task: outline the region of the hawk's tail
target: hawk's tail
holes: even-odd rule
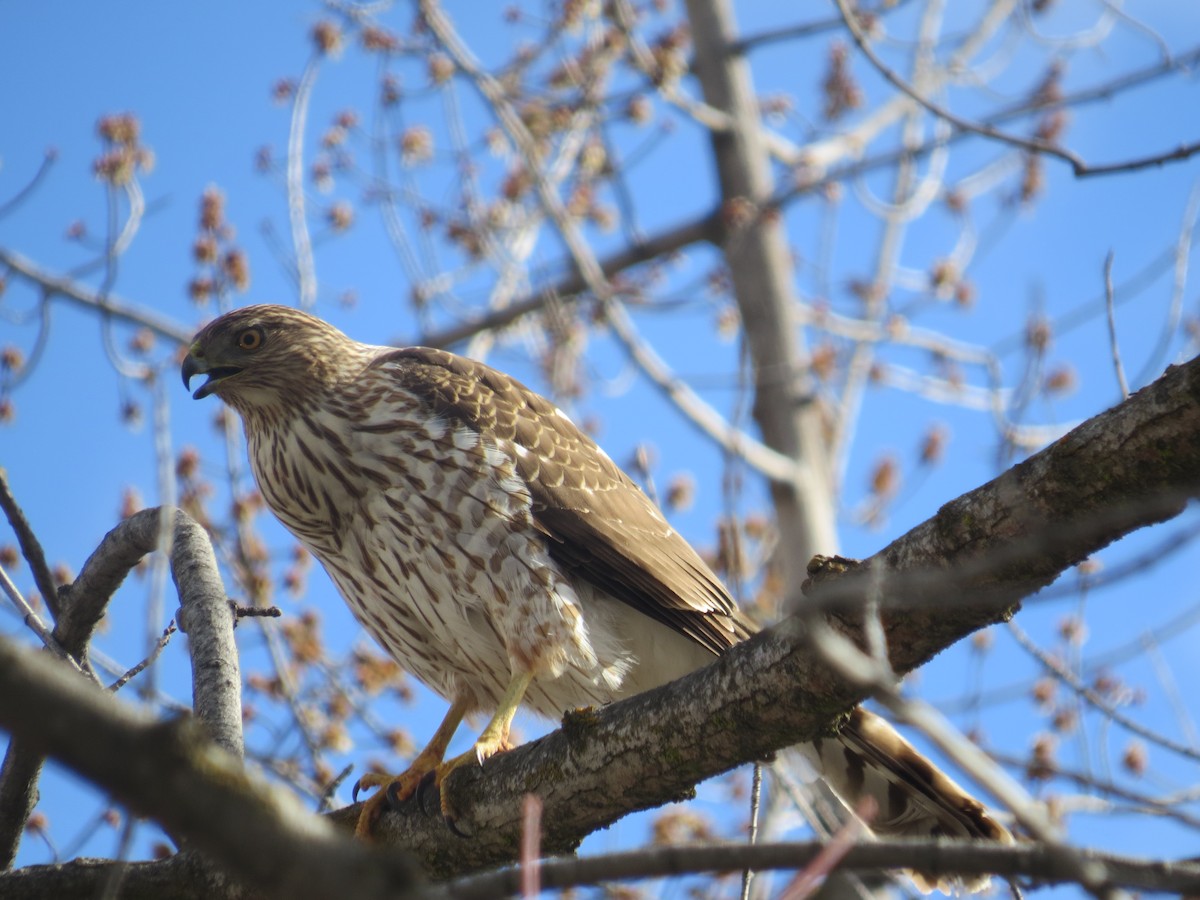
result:
[[[867,796],[875,800],[879,811],[869,826],[879,836],[984,839],[1009,844],[1013,843],[1011,832],[989,814],[985,807],[913,747],[882,718],[858,707],[837,736],[819,739],[799,749],[835,791],[849,805],[856,808]],[[986,875],[953,882],[912,872],[913,881],[925,892],[935,887],[948,892],[959,885],[972,893],[986,888],[990,880]]]

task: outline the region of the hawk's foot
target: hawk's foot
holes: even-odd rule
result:
[[[385,809],[394,809],[413,795],[424,776],[432,771],[432,767],[419,767],[415,765],[399,775],[390,775],[382,773],[366,773],[355,783],[352,793],[353,799],[357,801],[359,790],[366,788],[378,788],[375,794],[364,802],[355,830],[356,837],[370,841],[374,827]]]
[[[426,774],[421,780],[418,789],[418,800],[423,811],[428,815],[433,813],[427,802],[431,787],[436,790],[439,797],[440,812],[449,829],[457,835],[466,838],[470,836],[462,831],[457,825],[458,816],[449,801],[447,794],[442,788],[445,778],[452,772],[461,767],[468,765],[480,765],[487,759],[512,747],[506,736],[494,735],[490,737],[486,730],[473,747],[464,753],[445,762]]]
[[[406,771],[398,775],[367,773],[357,781],[353,789],[353,798],[356,802],[360,789],[374,787],[379,789],[363,806],[356,827],[356,836],[369,840],[375,826],[385,807],[395,809],[412,795],[424,777],[438,768],[453,735],[468,708],[467,699],[456,697],[430,742],[414,760]]]

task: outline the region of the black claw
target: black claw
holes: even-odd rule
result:
[[[352,787],[352,802],[357,802],[359,793],[361,788],[361,779],[355,781]]]
[[[388,806],[392,811],[399,811],[403,801],[397,795],[399,788],[399,781],[391,781],[385,790],[385,794]]]
[[[427,798],[430,792],[430,787],[433,786],[433,795],[439,799],[437,809],[440,813],[440,790],[436,785],[434,771],[430,771],[424,775],[418,784],[416,791],[421,811],[428,817],[434,815],[434,811],[427,805]]]
[[[471,835],[463,831],[458,827],[456,818],[452,816],[446,815],[443,819],[448,829],[456,836],[462,839],[471,839]]]

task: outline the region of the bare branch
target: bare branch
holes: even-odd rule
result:
[[[401,855],[380,853],[361,842],[341,836],[301,806],[288,791],[247,774],[238,758],[211,743],[203,728],[188,720],[157,723],[145,718],[41,654],[0,637],[0,725],[38,750],[105,788],[134,811],[154,818],[195,849],[211,855],[222,867],[273,897],[325,899],[354,884],[356,898],[415,897],[416,872]]]
[[[289,217],[295,253],[295,264],[300,306],[307,309],[315,304],[317,288],[315,266],[305,207],[303,156],[306,123],[309,103],[318,68],[318,56],[314,55],[307,65],[295,91],[289,132],[287,158],[287,190]]]
[[[161,336],[185,345],[191,341],[194,329],[182,327],[171,320],[123,300],[111,293],[99,293],[72,278],[47,271],[22,255],[4,248],[0,248],[0,264],[42,287],[52,296],[60,296],[90,309],[101,311],[112,318],[143,326]]]
[[[808,865],[828,848],[823,842],[800,843],[735,844],[668,846],[608,855],[544,861],[541,868],[543,887],[560,889],[614,880],[661,877],[690,873],[735,871],[746,866],[762,870],[789,870]],[[878,871],[918,866],[933,875],[979,875],[991,873],[1011,877],[1025,876],[1047,884],[1070,882],[1074,880],[1056,856],[1035,844],[1003,846],[991,844],[914,841],[863,842],[848,849],[840,865],[841,870]],[[1083,859],[1102,865],[1116,884],[1146,891],[1193,893],[1200,884],[1200,865],[1193,861],[1157,862],[1094,852],[1082,853]],[[432,894],[454,900],[481,900],[514,893],[519,873],[510,869],[460,880]]]
[[[850,7],[850,0],[835,0],[844,22],[858,47],[882,77],[899,90],[928,111],[963,131],[986,137],[1031,153],[1038,153],[1062,160],[1070,164],[1076,177],[1085,177],[1130,172],[1187,159],[1200,151],[1200,141],[1182,145],[1172,150],[1109,164],[1089,165],[1077,154],[1054,143],[1038,138],[1021,138],[1002,131],[995,126],[961,117],[925,96],[893,71],[874,51],[855,13]]]
[[[10,198],[0,203],[0,218],[15,210],[27,199],[31,196],[36,189],[43,181],[50,169],[57,160],[58,154],[55,149],[49,148],[44,153],[38,168],[32,177]]]
[[[543,889],[558,890],[615,881],[734,871],[740,868],[785,871],[809,864],[826,846],[820,842],[737,844],[706,844],[661,847],[603,855],[542,860],[539,865]],[[165,896],[187,900],[239,900],[245,895],[240,886],[221,881],[198,858],[184,853],[163,861],[123,863],[100,860],[79,860],[61,865],[32,867],[0,875],[0,888],[8,900],[94,900],[98,890],[116,869],[121,871],[123,900],[157,900]],[[848,851],[840,864],[840,871],[883,872],[917,864],[934,876],[995,874],[1010,878],[1025,877],[1042,884],[1067,884],[1073,880],[1054,856],[1035,844],[1001,846],[989,844],[896,840],[858,844]],[[1161,862],[1084,850],[1083,859],[1103,865],[1115,884],[1139,891],[1194,895],[1200,886],[1200,866],[1193,861]],[[465,878],[428,890],[422,895],[433,900],[487,900],[519,894],[522,871],[509,868]]]
[[[7,473],[0,467],[0,507],[4,512],[17,538],[24,557],[29,566],[36,585],[52,615],[57,618],[59,610],[57,590],[41,544],[13,495],[7,479]]]
[[[543,290],[503,307],[492,309],[479,318],[435,332],[420,335],[414,343],[434,347],[450,347],[463,341],[482,331],[503,328],[523,317],[541,311],[550,303],[575,298],[587,290],[587,284],[577,270],[564,279]],[[600,269],[607,278],[640,264],[697,243],[715,241],[718,231],[718,221],[715,213],[692,220],[616,253],[600,262]],[[397,346],[407,346],[410,342],[399,340],[391,342]]]
[[[193,678],[193,707],[195,715],[206,726],[216,743],[239,760],[244,752],[242,724],[241,679],[238,653],[234,638],[234,610],[226,595],[211,544],[202,527],[181,511],[174,511],[175,518],[171,551],[171,569],[181,603],[179,615],[180,628],[188,634]],[[168,519],[173,511],[163,510],[158,515]]]
[[[173,572],[183,605],[183,617],[190,629],[195,712],[228,751],[240,757],[242,745],[240,679],[236,649],[232,638],[233,618],[205,531],[187,515],[175,510],[170,552]],[[152,509],[136,513],[108,533],[83,567],[75,582],[65,591],[62,612],[52,636],[78,665],[95,680],[85,651],[112,595],[139,560],[158,546],[162,532],[160,510]],[[25,742],[22,734],[15,734],[9,745],[0,782],[0,860],[11,865],[25,823],[34,806],[41,761]]]
[[[803,576],[802,561],[815,552],[834,552],[837,546],[831,478],[820,406],[810,402],[813,386],[807,372],[795,367],[803,352],[801,337],[788,323],[794,301],[790,252],[780,218],[764,214],[775,190],[748,61],[730,50],[737,34],[732,2],[728,0],[689,0],[687,7],[695,48],[693,68],[709,104],[728,113],[734,125],[729,135],[711,135],[725,219],[722,247],[730,272],[753,367],[754,399],[752,414],[762,432],[765,445],[802,465],[799,478],[791,483],[773,482],[770,488],[784,552],[779,559],[786,585],[798,584]]]
[[[176,623],[172,620],[164,631],[153,649],[151,654],[129,669],[108,686],[109,693],[115,693],[125,686],[131,680],[154,663],[168,644],[172,635],[177,631]]]
[[[1200,488],[1200,359],[1176,368],[1114,409],[1091,420],[1050,447],[991,482],[944,506],[937,516],[902,537],[862,565],[815,566],[805,602],[839,610],[836,626],[846,635],[863,635],[853,616],[874,584],[882,591],[881,617],[895,672],[905,673],[973,630],[1011,616],[1018,603],[1080,560],[1128,531],[1175,515]],[[458,841],[418,813],[415,800],[404,815],[384,814],[379,838],[416,852],[434,876],[442,877],[515,860],[521,833],[520,797],[534,791],[545,802],[543,846],[547,853],[569,852],[588,833],[626,814],[683,796],[697,781],[815,736],[866,692],[838,676],[805,645],[803,623],[791,620],[730,651],[716,664],[665,687],[600,710],[568,714],[561,731],[492,759],[479,769],[458,769],[443,786],[472,841]],[[360,807],[354,804],[332,814],[349,829]],[[865,573],[879,566],[875,583]]]
[[[1129,387],[1126,378],[1120,352],[1115,320],[1113,279],[1112,274],[1114,256],[1111,250],[1106,257],[1104,265],[1104,279],[1106,310],[1111,352],[1119,389],[1122,397],[1127,397],[1129,393]]]
[[[0,587],[21,614],[25,625],[37,636],[44,646],[77,671],[82,673],[80,666],[62,647],[34,610],[12,582],[4,568],[0,566]]]

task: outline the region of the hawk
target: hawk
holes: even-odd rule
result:
[[[440,783],[455,767],[479,762],[508,747],[509,724],[521,704],[551,718],[573,707],[610,702],[655,687],[701,667],[755,631],[721,582],[634,482],[554,404],[500,371],[448,352],[418,346],[400,349],[358,343],[318,318],[288,307],[259,305],[226,313],[198,332],[181,367],[185,387],[198,375],[208,376],[193,397],[216,395],[241,415],[251,464],[263,500],[288,530],[321,561],[358,621],[402,666],[450,702],[445,719],[407,771],[395,776],[366,775],[359,784],[382,788],[364,804],[358,831],[365,837],[386,804],[411,796],[425,775]],[[859,708],[839,734],[804,746],[803,751],[841,797],[853,805],[868,793],[878,800],[874,831],[889,835],[944,835],[1012,841],[1007,831],[975,800],[874,715]],[[493,715],[471,750],[443,762],[452,736],[465,715],[481,711]]]

